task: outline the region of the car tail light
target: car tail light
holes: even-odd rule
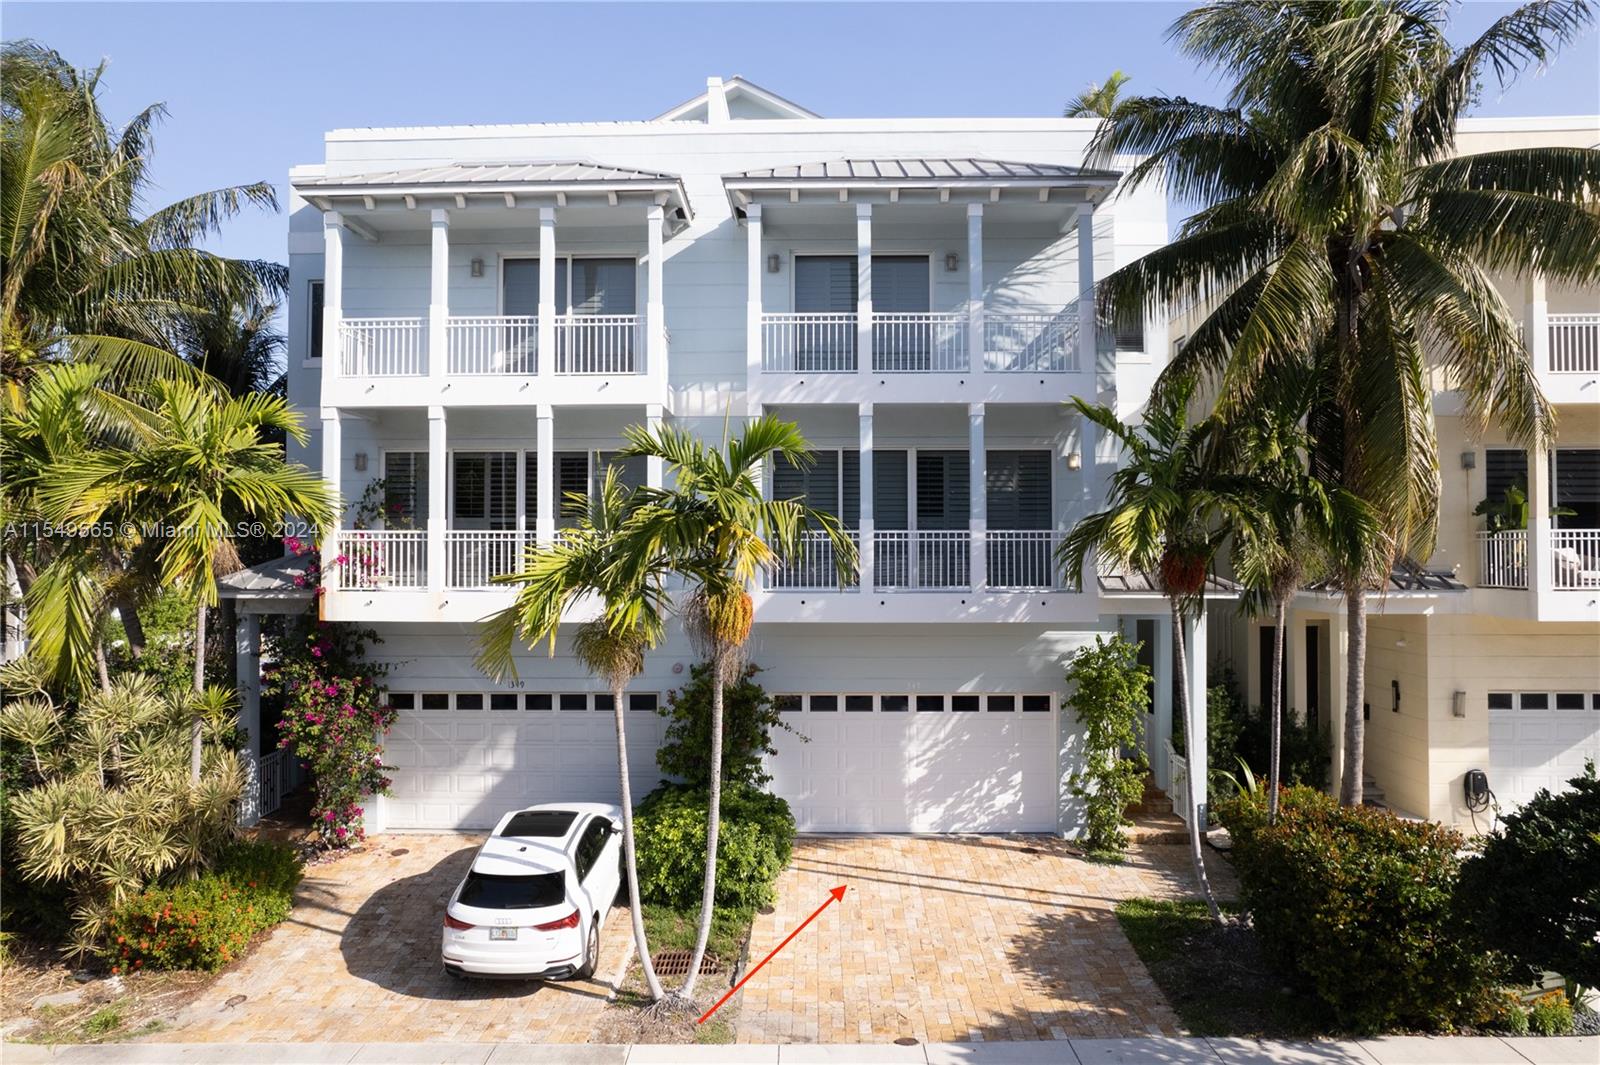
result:
[[[469,923],[456,919],[447,913],[444,917],[443,923],[446,928],[460,931],[472,929],[474,926]]]
[[[580,920],[580,913],[576,909],[568,917],[552,922],[536,925],[536,930],[543,931],[554,931],[578,927]]]

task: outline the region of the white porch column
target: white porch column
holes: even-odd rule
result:
[[[431,592],[442,593],[445,585],[445,533],[447,521],[447,479],[448,457],[446,442],[446,409],[442,406],[430,406],[428,410],[429,450],[428,478],[427,559],[426,568],[428,588]]]
[[[431,249],[429,318],[427,348],[427,364],[430,381],[441,388],[449,369],[447,343],[449,250],[448,245],[449,211],[442,209],[433,209],[431,213]]]
[[[1530,525],[1527,544],[1527,558],[1529,594],[1533,596],[1533,617],[1538,618],[1541,605],[1550,605],[1554,587],[1551,508],[1553,504],[1549,452],[1542,446],[1536,445],[1528,448],[1528,508]]]
[[[661,390],[658,394],[663,394],[667,383],[667,338],[664,309],[664,238],[665,212],[661,205],[652,205],[647,210],[647,293],[645,326],[646,330],[646,371]]]
[[[970,586],[975,591],[987,588],[986,565],[987,499],[986,478],[985,406],[981,403],[971,403],[969,407],[969,474]]]
[[[322,425],[321,455],[323,480],[327,483],[334,505],[331,526],[322,530],[321,551],[321,570],[324,587],[330,591],[338,589],[340,580],[340,568],[337,563],[339,532],[344,516],[344,501],[341,484],[342,444],[341,417],[337,407],[323,407],[321,411]]]
[[[755,383],[764,366],[763,335],[761,322],[762,308],[763,232],[763,216],[761,204],[751,204],[746,208],[747,230],[747,328],[746,332],[747,358],[747,390]]]
[[[1545,278],[1535,273],[1526,283],[1525,338],[1536,373],[1547,373],[1550,369],[1550,339],[1548,321],[1548,307]]]
[[[1077,521],[1096,511],[1101,501],[1097,496],[1097,481],[1095,475],[1095,460],[1097,449],[1097,427],[1087,418],[1078,416],[1075,445],[1078,461],[1079,494],[1080,500]],[[1097,554],[1091,549],[1086,555],[1080,575],[1082,591],[1086,594],[1099,595]]]
[[[343,220],[340,212],[324,212],[323,321],[322,365],[323,396],[329,395],[328,383],[344,373],[340,340],[342,313],[343,264]]]
[[[1095,278],[1094,255],[1094,204],[1086,202],[1079,210],[1077,217],[1078,280],[1079,284],[1077,354],[1079,371],[1096,374],[1096,321],[1094,297]]]
[[[547,404],[540,404],[536,410],[536,455],[537,490],[535,527],[537,543],[540,548],[547,548],[553,543],[556,520],[555,501],[557,497],[555,479],[553,417],[553,408]]]
[[[664,486],[664,460],[657,456],[649,456],[646,461],[646,486],[653,488],[660,488]],[[654,434],[661,428],[664,418],[664,408],[662,404],[647,404],[645,410],[645,424],[648,431]]]
[[[1157,785],[1164,791],[1171,787],[1171,768],[1167,755],[1167,748],[1173,733],[1173,690],[1174,686],[1173,629],[1170,615],[1155,619],[1155,642],[1152,651],[1154,663],[1153,676],[1153,725],[1157,742],[1150,744],[1152,769]]]
[[[874,416],[872,403],[861,403],[858,409],[858,446],[859,450],[858,475],[858,530],[859,540],[858,551],[859,587],[864,592],[871,592],[873,584],[875,551],[874,472],[873,450],[874,446]]]
[[[859,202],[856,206],[857,253],[858,269],[857,342],[858,373],[869,374],[873,371],[873,342],[871,276],[872,244],[871,225],[872,205]]]
[[[556,325],[557,304],[556,300],[558,263],[555,240],[555,208],[539,208],[539,280],[537,334],[537,357],[536,372],[542,383],[547,384],[554,374],[557,358]]]
[[[238,813],[239,823],[246,828],[255,825],[261,818],[260,799],[259,749],[261,737],[260,706],[259,615],[242,611],[236,612],[236,685],[239,701],[239,728],[247,736],[242,758],[246,773],[245,785],[240,795]]]
[[[1198,823],[1204,832],[1206,824],[1205,812],[1208,807],[1206,782],[1208,777],[1207,752],[1207,659],[1205,610],[1203,606],[1192,616],[1186,616],[1183,621],[1187,655],[1185,666],[1190,707],[1186,722],[1186,766],[1193,782],[1196,808],[1190,815],[1199,817]],[[1189,800],[1186,795],[1180,798],[1186,805]]]
[[[1331,697],[1326,713],[1326,724],[1330,731],[1331,745],[1328,793],[1335,795],[1339,793],[1342,776],[1348,676],[1348,613],[1341,598],[1330,605],[1328,663]]]
[[[983,242],[983,205],[979,203],[967,204],[967,246],[969,294],[968,299],[969,322],[968,327],[968,366],[972,372],[981,372],[986,368],[985,349],[985,316]]]
[[[1286,653],[1289,675],[1285,693],[1284,718],[1287,722],[1292,716],[1294,720],[1303,721],[1311,698],[1309,687],[1306,627],[1304,619],[1298,616],[1292,606],[1286,613],[1285,629]]]

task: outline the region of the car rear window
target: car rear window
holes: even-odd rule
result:
[[[565,898],[563,878],[560,873],[508,876],[469,872],[459,898],[460,905],[489,909],[523,909],[559,905]]]
[[[577,815],[574,811],[560,810],[537,810],[520,812],[513,815],[499,835],[504,836],[543,838],[561,838],[565,836]]]

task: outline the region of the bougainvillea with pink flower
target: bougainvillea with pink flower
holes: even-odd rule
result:
[[[396,719],[382,686],[387,667],[368,658],[367,647],[380,641],[374,632],[346,624],[319,620],[314,606],[305,619],[287,630],[279,662],[265,673],[265,690],[282,697],[283,710],[279,728],[279,747],[292,748],[295,756],[312,771],[316,783],[312,816],[327,847],[344,847],[363,839],[364,803],[374,794],[387,794],[391,783],[382,760],[382,739]],[[285,541],[290,550],[311,559],[306,578],[320,586],[313,548],[298,541]]]

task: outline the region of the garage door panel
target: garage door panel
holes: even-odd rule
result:
[[[1565,789],[1566,781],[1581,773],[1587,760],[1600,757],[1600,711],[1576,710],[1498,709],[1490,711],[1490,786],[1503,810],[1512,810],[1528,801],[1541,788],[1557,791]]]

